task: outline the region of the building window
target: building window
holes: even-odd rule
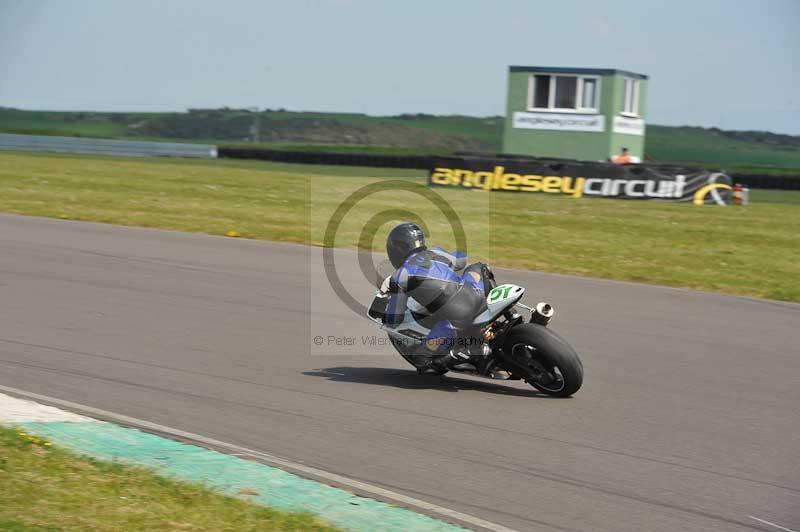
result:
[[[598,80],[595,78],[583,78],[583,87],[581,103],[581,108],[595,109],[597,108],[596,101],[597,85]]]
[[[534,76],[535,81],[534,98],[534,103],[533,107],[540,108],[546,108],[550,107],[549,101],[551,77],[549,76]]]
[[[578,78],[574,77],[559,76],[555,76],[556,94],[556,103],[555,107],[561,109],[575,109],[577,100],[576,96],[577,90],[577,82]]]
[[[625,78],[624,93],[623,114],[633,116],[638,116],[640,81],[632,78]]]
[[[597,113],[598,109],[599,93],[599,78],[594,76],[561,75],[549,74],[536,74],[531,77],[529,88],[530,92],[529,109],[537,110],[583,112]]]

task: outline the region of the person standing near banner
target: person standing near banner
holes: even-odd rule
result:
[[[629,151],[627,147],[623,147],[620,154],[613,156],[611,160],[613,163],[622,165],[625,164],[630,164],[634,162],[633,157],[630,156]]]
[[[633,157],[629,155],[629,151],[627,147],[623,147],[621,153],[613,157],[612,160],[613,163],[622,165],[627,164],[631,164],[635,162]]]

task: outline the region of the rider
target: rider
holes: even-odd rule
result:
[[[430,327],[430,331],[424,343],[417,351],[415,358],[419,361],[418,368],[421,372],[438,372],[468,361],[470,357],[468,346],[464,346],[464,334],[476,316],[486,308],[485,295],[494,287],[492,271],[483,263],[476,263],[466,267],[466,256],[460,252],[450,253],[438,247],[427,248],[423,231],[417,224],[406,222],[396,226],[389,233],[386,246],[389,259],[396,270],[389,280],[388,292],[392,294],[384,315],[384,323],[391,327],[401,323],[407,308],[431,315],[426,320]]]

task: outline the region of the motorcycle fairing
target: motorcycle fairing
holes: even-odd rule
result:
[[[474,319],[473,324],[477,326],[483,326],[493,321],[507,309],[515,304],[521,299],[525,292],[525,288],[512,284],[503,284],[492,289],[487,296],[486,301],[487,309],[480,314]]]

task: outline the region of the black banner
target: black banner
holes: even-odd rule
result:
[[[480,157],[452,157],[435,159],[428,181],[430,186],[453,187],[494,191],[559,194],[574,197],[598,197],[632,199],[653,199],[688,202],[692,201],[696,204],[710,203],[724,204],[729,202],[732,181],[726,174],[698,169],[636,165],[619,165],[596,163],[505,158],[492,159]]]
[[[421,156],[405,155],[401,156],[377,154],[357,153],[313,152],[220,146],[218,150],[218,156],[226,158],[255,159],[284,162],[309,164],[404,168],[429,170],[440,165],[446,156]],[[800,176],[748,174],[729,173],[733,181],[749,187],[765,189],[800,190]],[[661,167],[660,174],[677,175],[676,170]],[[499,156],[483,156],[490,159],[507,157]],[[693,174],[701,170],[694,169],[685,173]],[[572,162],[572,168],[580,163]],[[562,167],[565,163],[559,163]]]
[[[292,163],[334,165],[343,165],[369,167],[405,168],[426,170],[430,168],[433,160],[432,156],[396,155],[390,155],[363,153],[340,152],[313,152],[240,147],[220,146],[217,151],[220,158],[255,159]]]

